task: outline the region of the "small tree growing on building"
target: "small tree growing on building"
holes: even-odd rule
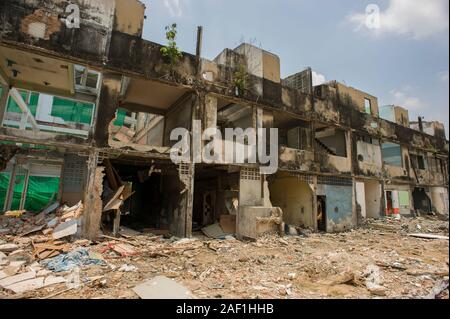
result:
[[[182,53],[177,46],[176,40],[177,32],[177,24],[175,23],[173,24],[165,27],[166,33],[166,38],[168,42],[167,45],[161,48],[161,52],[163,56],[167,59],[172,70],[175,65],[177,65],[179,61],[182,57]]]
[[[236,95],[238,96],[242,96],[246,90],[247,86],[248,75],[245,67],[242,63],[237,66],[237,70],[234,73],[234,78],[233,76],[234,83],[236,90]]]

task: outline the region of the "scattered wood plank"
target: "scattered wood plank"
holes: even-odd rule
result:
[[[105,159],[103,162],[103,163],[105,166],[105,172],[110,188],[115,191],[119,188],[119,186],[114,173],[113,168],[109,159]]]
[[[111,208],[116,200],[118,200],[122,193],[125,187],[123,184],[122,186],[120,186],[118,190],[117,190],[115,194],[109,201],[105,206],[103,210],[103,212],[105,212],[109,210],[112,210],[112,208]]]
[[[118,241],[130,244],[130,245],[137,246],[137,244],[131,241],[120,238],[117,238],[105,235],[100,235],[99,237],[112,240],[117,241]]]
[[[426,239],[430,239],[443,240],[449,240],[449,237],[447,236],[436,235],[430,234],[415,233],[413,234],[409,234],[410,238],[411,237]]]

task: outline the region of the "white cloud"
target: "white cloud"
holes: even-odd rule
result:
[[[164,4],[167,9],[168,9],[171,16],[174,17],[181,17],[183,13],[180,2],[180,0],[164,0]]]
[[[449,29],[449,16],[448,12],[449,4],[448,0],[390,0],[387,9],[383,11],[379,10],[379,20],[373,20],[377,13],[370,10],[368,14],[364,13],[356,13],[348,16],[347,20],[355,26],[355,31],[360,31],[365,30],[377,35],[385,33],[391,33],[411,36],[417,39],[425,38]],[[379,21],[378,26],[374,26],[373,21]],[[372,21],[372,27],[369,26]]]
[[[448,82],[449,80],[449,71],[447,70],[448,71],[439,72],[438,75],[439,79],[443,82]]]
[[[393,104],[400,106],[412,111],[417,111],[426,107],[426,104],[419,98],[411,95],[412,88],[407,86],[400,89],[394,89],[390,91],[390,93],[392,97]]]
[[[320,85],[326,82],[326,79],[324,75],[316,72],[314,71],[312,71],[312,78],[313,86],[315,86]]]

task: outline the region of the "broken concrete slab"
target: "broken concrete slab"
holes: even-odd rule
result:
[[[41,278],[35,278],[15,283],[4,287],[4,288],[8,290],[12,290],[15,294],[22,293],[28,291],[37,289],[43,287],[44,281],[44,277],[39,277]]]
[[[221,227],[219,223],[215,224],[202,228],[202,232],[207,236],[211,238],[217,239],[226,238],[224,237],[231,234],[229,234],[225,233]]]
[[[58,239],[74,235],[77,233],[78,227],[78,221],[76,220],[71,220],[61,224],[57,227],[54,230],[52,236],[53,239]]]
[[[60,218],[56,217],[54,218],[47,223],[47,227],[49,228],[53,228],[56,227],[57,223],[58,225],[59,219]]]
[[[40,225],[42,226],[38,226],[30,229],[22,233],[20,236],[26,236],[39,231],[43,229],[46,226],[44,225]]]
[[[192,299],[192,295],[189,290],[174,280],[168,278],[164,276],[158,276],[150,280],[146,281],[132,289],[141,299]]]
[[[24,273],[8,277],[5,278],[0,280],[0,287],[4,288],[8,286],[12,285],[19,282],[35,278],[36,277],[36,273],[34,271],[31,271]]]
[[[46,215],[47,214],[54,212],[60,205],[60,203],[58,202],[54,202],[54,203],[50,205],[41,212]]]

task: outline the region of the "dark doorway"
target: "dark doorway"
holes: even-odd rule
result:
[[[392,191],[386,191],[386,216],[392,215],[393,213],[393,204]]]
[[[318,196],[317,199],[317,212],[318,230],[324,232],[328,231],[327,230],[326,223],[327,220],[326,215],[326,196]]]
[[[103,191],[102,198],[104,207],[115,198],[119,201],[119,205],[112,210],[105,211],[102,217],[102,230],[108,233],[112,232],[115,236],[120,231],[126,229],[128,233],[132,231],[156,234],[174,234],[179,233],[177,215],[180,199],[180,192],[182,185],[176,168],[172,163],[164,161],[159,162],[153,161],[149,164],[134,158],[122,158],[111,160],[105,160],[105,177],[103,183]]]
[[[424,188],[415,188],[413,192],[414,209],[420,213],[425,213],[427,214],[431,212],[431,201]]]

